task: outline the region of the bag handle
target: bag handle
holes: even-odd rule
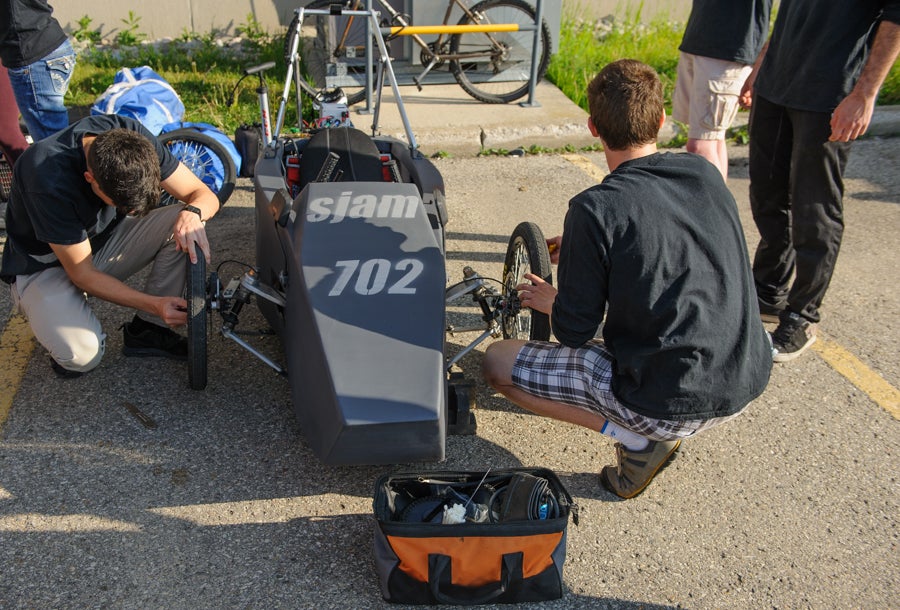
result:
[[[487,584],[480,587],[466,587],[452,584],[451,571],[451,557],[440,554],[429,554],[429,583],[432,595],[440,604],[469,605],[479,605],[488,603],[504,594],[509,590],[511,583],[522,580],[523,576],[522,570],[523,552],[503,554],[501,566],[501,577],[499,582]]]

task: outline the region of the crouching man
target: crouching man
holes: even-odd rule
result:
[[[661,82],[652,68],[634,60],[620,60],[605,67],[589,84],[590,132],[601,140],[611,173],[600,183],[570,200],[562,236],[548,240],[559,245],[551,259],[558,264],[558,289],[529,274],[518,288],[523,305],[551,315],[552,330],[559,343],[507,340],[489,346],[482,367],[487,382],[514,403],[534,413],[591,428],[616,440],[616,465],[603,467],[600,481],[610,492],[627,499],[640,494],[678,449],[682,440],[736,416],[766,388],[772,364],[771,344],[759,317],[748,254],[734,199],[716,168],[701,156],[657,152],[656,137],[665,117]],[[594,340],[602,321],[602,341]]]
[[[160,356],[186,360],[187,340],[169,328],[186,324],[186,301],[182,298],[186,272],[185,255],[210,257],[204,223],[219,210],[218,198],[137,121],[113,115],[87,117],[29,147],[16,163],[6,216],[7,236],[0,275],[10,286],[14,305],[25,314],[38,341],[50,352],[52,369],[61,377],[77,376],[98,366],[104,353],[106,336],[85,295],[91,296],[137,310],[133,320],[124,325],[124,354],[131,356]],[[150,273],[142,291],[124,284],[124,280],[150,265]],[[160,199],[161,187],[184,203],[155,209]]]

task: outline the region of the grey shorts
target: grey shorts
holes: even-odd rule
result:
[[[690,420],[668,420],[656,419],[639,414],[629,409],[617,400],[611,388],[613,357],[601,341],[593,341],[580,348],[571,348],[555,343],[534,341],[526,343],[519,351],[512,370],[512,380],[516,387],[530,394],[556,402],[596,412],[608,420],[651,440],[662,441],[686,438],[733,418],[738,414],[718,418]]]

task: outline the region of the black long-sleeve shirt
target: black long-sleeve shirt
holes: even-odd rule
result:
[[[714,166],[695,154],[655,154],[623,163],[600,184],[573,197],[566,217],[558,271],[558,294],[552,310],[552,331],[562,344],[576,348],[594,337],[603,320],[603,340],[615,358],[612,389],[619,401],[638,413],[660,419],[702,419],[734,414],[764,391],[772,367],[771,346],[760,319],[746,246],[734,199]]]

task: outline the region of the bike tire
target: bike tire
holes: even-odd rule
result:
[[[532,63],[533,30],[512,32],[474,33],[454,34],[450,40],[450,54],[486,52],[491,54],[491,58],[455,59],[450,62],[450,70],[460,86],[472,97],[484,103],[510,103],[528,94]],[[535,21],[535,10],[523,0],[486,0],[473,6],[470,10],[480,20],[474,21],[464,14],[458,25],[490,23],[516,23],[520,25],[533,25]],[[542,20],[537,76],[539,82],[546,73],[551,49],[551,35],[547,22]]]
[[[365,49],[365,23],[362,17],[305,15],[302,27],[298,29],[299,14],[295,13],[285,36],[284,53],[286,61],[290,61],[292,33],[299,30],[301,38],[299,50],[303,65],[298,82],[302,89],[313,98],[322,90],[338,86],[346,93],[348,106],[365,100],[365,57],[358,54],[358,49]],[[360,9],[365,8],[359,0],[315,0],[306,5],[305,9],[328,10],[332,4],[339,4],[346,9]],[[349,21],[351,25],[345,44],[342,48],[336,48]],[[348,56],[347,51],[341,49],[352,49],[352,56]]]
[[[176,158],[183,163],[215,193],[221,206],[225,204],[234,190],[237,170],[233,159],[224,146],[212,137],[192,128],[180,128],[160,135],[157,140],[169,149]],[[160,206],[175,204],[178,200],[163,191],[160,202]]]
[[[552,285],[552,271],[549,250],[542,232],[536,224],[529,222],[523,222],[516,227],[509,240],[502,277],[502,294],[505,302],[518,302],[516,286],[524,282],[524,273],[533,273]],[[549,340],[551,331],[549,315],[516,305],[508,308],[502,316],[502,331],[505,339],[515,339],[545,341]]]
[[[188,378],[190,388],[194,390],[203,390],[207,387],[208,365],[208,327],[207,294],[206,261],[201,251],[196,263],[192,263],[189,256],[185,256],[187,267],[186,286],[188,351]]]

